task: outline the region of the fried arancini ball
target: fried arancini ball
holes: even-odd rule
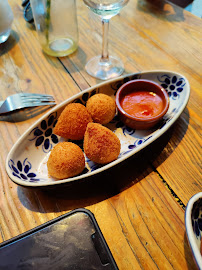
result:
[[[88,123],[86,131],[84,137],[84,151],[87,157],[94,162],[101,164],[105,164],[117,159],[118,156],[120,152],[121,144],[120,146],[120,141],[118,138],[112,131],[98,123]]]
[[[92,118],[94,122],[99,123],[104,125],[108,123],[114,118],[116,111],[116,107],[115,100],[111,97],[105,94],[99,93],[98,93],[88,99],[86,106],[86,107]]]
[[[48,169],[48,173],[52,176],[58,179],[64,179],[75,176],[82,172],[84,170],[85,166],[85,159],[84,154],[80,147],[77,145],[73,143],[69,142],[60,142],[53,148],[50,154],[47,164]]]
[[[93,121],[89,113],[84,105],[77,103],[69,103],[62,112],[54,129],[54,134],[58,135],[67,139],[76,140],[81,140],[84,138],[84,134],[88,123]]]

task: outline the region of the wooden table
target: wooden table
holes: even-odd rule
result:
[[[170,3],[158,0],[130,0],[127,6],[115,17],[111,20],[109,38],[109,49],[123,60],[126,73],[160,69],[175,71],[180,73],[187,77],[191,86],[191,94],[187,107],[173,126],[155,142],[122,164],[96,178],[92,181],[85,181],[79,185],[75,184],[67,188],[62,192],[47,192],[43,190],[29,189],[15,185],[8,177],[5,168],[5,162],[8,152],[19,137],[25,132],[27,128],[43,115],[42,113],[25,119],[22,114],[17,120],[11,116],[0,116],[0,129],[0,242],[4,241],[31,229],[71,210],[81,207],[88,209],[94,214],[117,264],[120,269],[196,269],[186,237],[184,219],[185,208],[190,197],[202,190],[201,165],[201,96],[202,74],[202,20]],[[100,53],[101,49],[100,22],[95,20],[81,0],[77,0],[79,31],[79,48],[74,54],[60,59],[47,56],[41,50],[35,30],[25,22],[20,0],[8,0],[15,15],[12,34],[7,42],[0,46],[0,100],[4,99],[9,95],[19,92],[31,92],[52,94],[58,103],[85,89],[100,82],[89,76],[85,71],[84,66],[88,59]]]

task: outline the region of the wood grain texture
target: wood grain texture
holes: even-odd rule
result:
[[[202,23],[200,19],[178,7],[165,1],[155,0],[130,0],[127,6],[116,16],[110,21],[109,42],[109,52],[121,58],[125,66],[125,73],[131,73],[149,70],[169,70],[181,73],[188,78],[191,88],[191,93],[188,105],[174,125],[156,141],[140,152],[126,161],[107,171],[86,180],[61,188],[46,190],[24,188],[16,185],[8,178],[5,168],[5,161],[8,153],[15,142],[45,111],[37,109],[0,117],[0,243],[74,209],[82,207],[90,210],[94,214],[120,270],[121,269],[181,269],[185,270],[196,269],[186,237],[184,219],[184,214],[186,205],[191,196],[200,191],[202,187],[201,166],[201,128],[202,42]],[[77,51],[68,57],[56,58],[45,55],[41,50],[35,29],[24,22],[21,0],[8,0],[14,13],[13,31],[8,41],[0,46],[0,99],[4,99],[9,95],[19,92],[47,93],[53,95],[58,103],[91,86],[101,82],[85,73],[85,65],[88,60],[101,52],[101,21],[89,12],[82,0],[77,0],[77,7],[79,31],[79,47]]]

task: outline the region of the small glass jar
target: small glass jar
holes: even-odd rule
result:
[[[0,44],[4,42],[8,39],[9,36],[11,31],[11,27],[13,20],[13,13],[11,8],[7,0],[0,0]]]
[[[78,28],[77,19],[76,4],[76,0],[30,0],[32,10],[34,18],[35,25],[38,35],[40,43],[44,52],[49,55],[59,57],[66,56],[74,52],[78,47]]]

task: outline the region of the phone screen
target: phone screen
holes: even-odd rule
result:
[[[0,269],[2,270],[6,269],[13,270],[17,269],[24,270],[34,269],[41,270],[46,269],[53,270],[51,269],[57,270],[64,269],[73,270],[107,269],[118,269],[108,248],[98,229],[95,225],[93,218],[89,216],[88,212],[79,211],[71,214],[68,214],[62,218],[56,220],[50,224],[44,226],[40,226],[38,230],[25,235],[19,239],[15,239],[15,241],[8,242],[7,244],[0,248]]]

